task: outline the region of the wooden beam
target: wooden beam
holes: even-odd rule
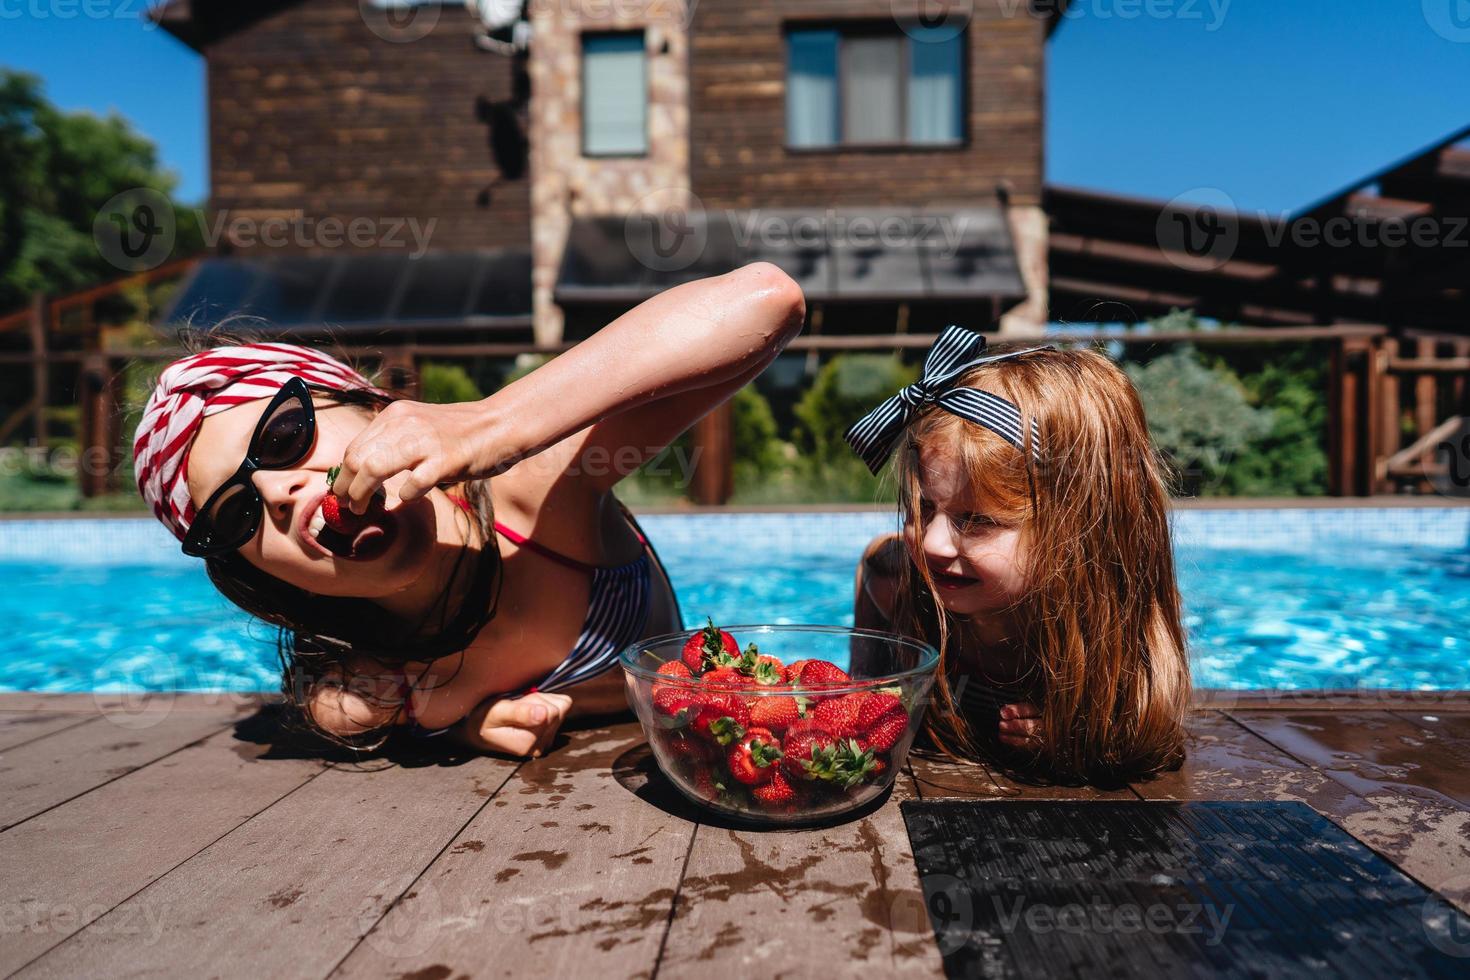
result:
[[[698,421],[692,431],[693,445],[696,461],[690,495],[694,503],[706,506],[719,506],[727,503],[733,493],[733,433],[731,404],[728,400]]]
[[[29,320],[29,335],[31,350],[32,383],[35,407],[32,418],[36,446],[45,447],[48,442],[46,411],[49,402],[48,375],[49,369],[46,340],[47,300],[45,294],[38,292],[33,295]]]
[[[1379,354],[1385,367],[1378,381],[1379,391],[1376,410],[1370,423],[1376,428],[1376,441],[1379,451],[1374,461],[1374,490],[1378,492],[1392,492],[1392,482],[1388,467],[1388,460],[1398,452],[1401,442],[1401,385],[1399,377],[1386,368],[1396,360],[1400,342],[1393,338],[1383,338]]]

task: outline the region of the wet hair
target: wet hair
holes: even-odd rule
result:
[[[399,707],[400,700],[380,701],[376,683],[357,683],[353,665],[365,659],[393,671],[409,663],[431,661],[463,652],[495,614],[503,575],[488,480],[463,483],[462,494],[471,506],[472,514],[453,508],[465,543],[457,557],[445,591],[417,623],[405,623],[369,599],[315,594],[266,573],[236,551],[204,559],[208,577],[222,595],[248,613],[275,627],[285,706],[281,721],[288,733],[307,740],[320,739],[359,752],[373,752],[387,743],[392,721],[346,737],[327,730],[315,720],[310,699],[325,681],[383,706]],[[190,326],[179,330],[179,344],[190,354],[212,347],[261,341],[238,316],[206,330]],[[398,398],[360,389],[346,390],[310,384],[312,393],[375,414]],[[469,586],[456,610],[449,610],[449,598],[464,575],[471,577]],[[469,543],[477,537],[482,544],[477,558],[469,555]],[[441,683],[452,681],[459,665]],[[351,360],[333,351],[346,364]]]
[[[953,758],[985,761],[1020,778],[1117,784],[1177,767],[1183,760],[1190,685],[1188,657],[1169,529],[1168,470],[1150,440],[1142,403],[1127,376],[1105,356],[1093,350],[1053,350],[973,368],[959,383],[1004,395],[1039,424],[1041,462],[984,428],[931,406],[909,423],[894,465],[906,538],[917,560],[901,562],[894,626],[935,644],[942,653],[933,706],[926,716],[925,733],[931,745]],[[1010,689],[991,690],[993,702],[1029,700],[1041,710],[1041,748],[1035,753],[1018,752],[998,741],[996,709],[981,698],[962,698],[956,683],[975,683],[959,671],[957,633],[967,627],[938,603],[932,574],[916,552],[923,535],[919,475],[922,450],[950,453],[964,472],[970,496],[991,516],[1020,528],[1026,589],[1011,610],[1025,672]]]

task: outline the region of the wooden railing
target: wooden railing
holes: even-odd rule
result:
[[[1440,456],[1440,447],[1460,432],[1470,412],[1467,390],[1470,386],[1470,339],[1425,337],[1412,339],[1383,338],[1379,355],[1378,439],[1374,483],[1376,492],[1429,492],[1436,480],[1447,476],[1445,462]]]
[[[1129,347],[1192,343],[1200,347],[1319,342],[1330,350],[1328,397],[1329,491],[1337,496],[1361,496],[1398,489],[1422,489],[1424,456],[1433,450],[1432,436],[1447,424],[1445,406],[1456,406],[1455,413],[1466,414],[1466,380],[1470,365],[1470,340],[1393,341],[1379,325],[1340,325],[1317,327],[1254,328],[1214,331],[1070,331],[1063,333],[1012,333],[990,335],[997,342],[1117,343]],[[122,369],[129,362],[172,361],[186,352],[171,347],[49,352],[43,345],[37,352],[0,352],[0,363],[29,364],[41,374],[53,365],[76,365],[82,412],[83,458],[94,461],[83,468],[82,493],[90,497],[113,489],[121,452],[119,389]],[[384,385],[409,398],[419,395],[419,370],[423,360],[476,357],[510,358],[523,354],[555,355],[572,346],[495,343],[402,344],[392,345],[336,344],[331,351],[367,368],[377,367]],[[732,493],[733,445],[728,406],[702,419],[692,434],[700,453],[690,492],[695,503],[724,503]],[[828,352],[923,350],[932,344],[935,335],[905,334],[876,336],[797,336],[787,351]],[[1403,406],[1413,416],[1412,443],[1404,446]]]

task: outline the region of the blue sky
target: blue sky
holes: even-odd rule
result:
[[[1277,212],[1303,206],[1470,123],[1470,0],[1073,0],[1073,9],[1051,44],[1048,85],[1048,180],[1060,183],[1168,200],[1182,194],[1218,203],[1222,192],[1241,208]],[[0,7],[0,64],[42,76],[51,99],[65,108],[120,112],[160,145],[163,161],[181,177],[180,195],[198,201],[208,192],[203,60],[160,30],[145,27],[140,15],[149,0],[6,0]],[[107,17],[83,17],[81,10],[108,11]]]

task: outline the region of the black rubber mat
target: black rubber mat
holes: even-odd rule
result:
[[[949,977],[1220,977],[1470,977],[1470,919],[1303,803],[927,801],[901,804],[932,923]]]

